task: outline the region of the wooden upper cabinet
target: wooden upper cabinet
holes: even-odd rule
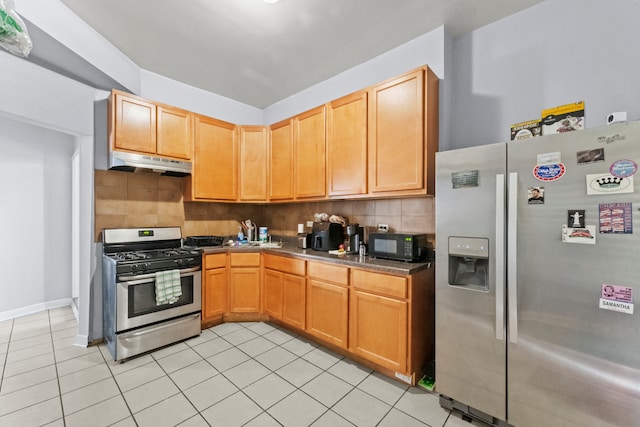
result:
[[[121,150],[152,154],[156,154],[156,104],[150,102],[138,97],[114,90],[110,99],[110,113],[111,117],[109,125],[112,127],[110,142],[114,148]]]
[[[361,195],[367,193],[367,91],[361,91],[333,101],[329,104],[327,116],[327,169],[328,173],[327,188],[329,196],[338,196]]]
[[[113,89],[110,101],[110,142],[113,148],[120,150],[160,156],[183,160],[191,160],[193,153],[193,113],[188,111],[149,101],[139,97],[119,91]]]
[[[169,157],[178,158],[188,160],[192,159],[193,141],[193,113],[184,110],[162,106],[157,106],[157,154]]]
[[[240,200],[255,201],[265,201],[267,198],[267,166],[268,144],[268,135],[267,128],[263,126],[239,126],[239,174]]]
[[[269,161],[269,200],[292,200],[294,195],[293,180],[293,131],[292,118],[287,120],[271,125],[270,130]]]
[[[295,177],[294,181],[295,189],[295,198],[323,198],[326,194],[326,139],[325,106],[321,106],[294,117],[294,156],[295,162],[294,169]]]
[[[369,192],[377,195],[412,194],[433,194],[433,167],[437,145],[437,117],[438,79],[426,66],[413,71],[370,88],[369,111]]]
[[[185,181],[185,200],[237,200],[237,168],[238,162],[237,133],[234,124],[203,116],[195,115],[194,120],[194,157],[192,173]]]

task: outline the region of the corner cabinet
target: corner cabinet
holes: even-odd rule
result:
[[[113,90],[109,100],[109,129],[110,143],[113,148],[119,150],[160,156],[184,160],[190,160],[192,156],[193,139],[192,134],[193,113],[173,107],[152,102],[139,97],[116,90]]]
[[[368,147],[369,193],[376,196],[394,196],[434,194],[434,180],[435,154],[438,142],[438,78],[427,66],[418,69],[372,87],[369,92]]]
[[[293,129],[292,118],[275,124],[271,125],[270,130],[269,159],[269,192],[268,196],[269,200],[278,201],[282,201],[293,200],[294,195],[293,176],[294,157],[293,150]]]
[[[242,126],[238,127],[239,135],[239,197],[241,201],[263,201],[267,200],[267,164],[268,142],[268,128],[263,126]]]
[[[196,115],[194,129],[195,140],[194,145],[194,158],[192,170],[192,174],[185,179],[185,188],[184,197],[185,201],[211,200],[234,201],[238,198],[237,184],[238,166],[238,149],[236,125],[204,116]]]
[[[306,321],[305,304],[306,299],[305,278],[306,265],[304,260],[268,254],[263,254],[263,305],[265,314],[289,324],[299,329],[304,329]]]

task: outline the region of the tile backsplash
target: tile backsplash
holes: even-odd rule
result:
[[[183,202],[183,178],[163,176],[151,173],[137,173],[103,170],[95,170],[95,241],[102,241],[102,228],[180,226],[183,236],[198,235],[214,235],[231,236],[237,234],[239,221],[249,218],[258,225],[269,227],[269,233],[273,235],[294,236],[297,232],[297,224],[312,221],[315,213],[324,213],[343,216],[351,223],[357,223],[373,231],[380,223],[388,224],[392,232],[420,232],[435,235],[434,198],[430,197],[372,200],[349,200],[271,204],[219,203],[210,202]]]

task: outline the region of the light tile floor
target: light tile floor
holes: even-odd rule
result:
[[[70,307],[49,310],[0,323],[0,426],[182,426],[248,426],[255,427],[288,426],[294,427],[351,426],[410,427],[424,426],[469,427],[469,423],[439,406],[437,395],[390,379],[278,327],[267,323],[227,323],[204,330],[200,336],[120,363],[114,362],[104,344],[85,348],[73,346],[77,324]]]

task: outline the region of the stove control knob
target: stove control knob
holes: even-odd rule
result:
[[[147,270],[149,264],[147,263],[142,263],[144,264],[140,264],[142,265],[140,266],[142,270]]]
[[[137,264],[133,264],[131,267],[132,271],[136,271],[138,269],[138,265]]]
[[[183,261],[182,259],[178,259],[174,261],[178,266],[182,266],[183,265]]]

